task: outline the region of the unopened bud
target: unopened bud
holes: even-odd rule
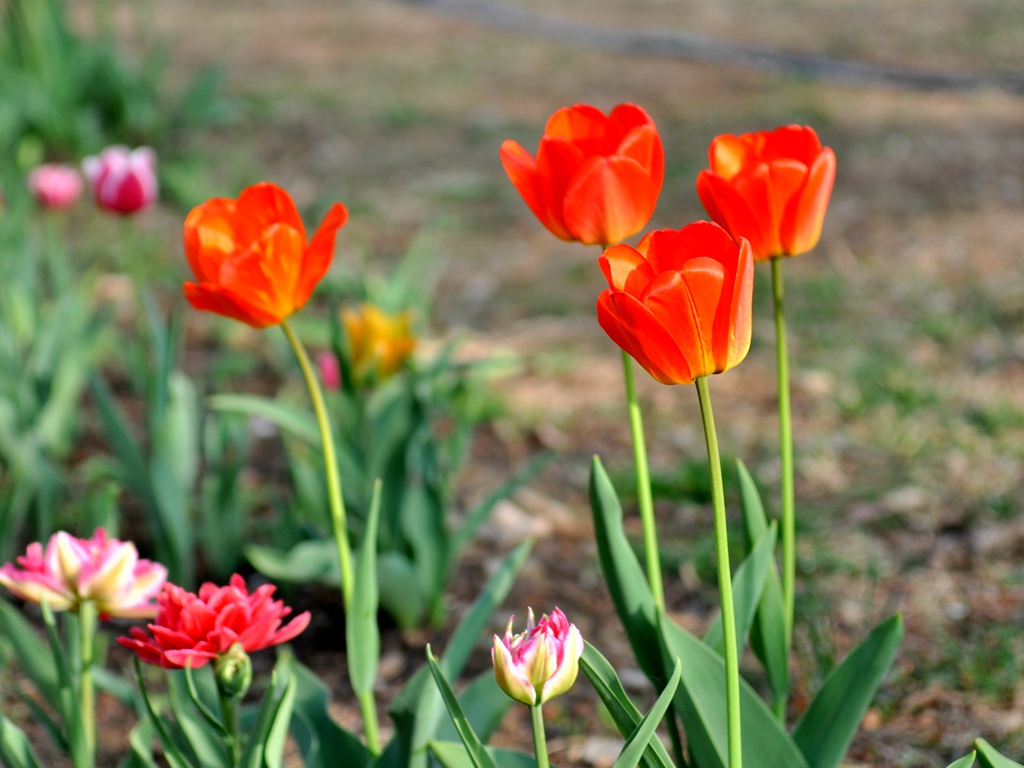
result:
[[[224,696],[230,698],[242,698],[249,688],[252,680],[252,668],[250,659],[241,643],[235,643],[223,654],[217,658],[214,664],[215,676],[219,692]]]

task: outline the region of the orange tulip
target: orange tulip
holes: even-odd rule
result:
[[[740,135],[720,135],[714,139],[709,149],[710,168],[700,172],[697,181],[698,194],[710,217],[735,237],[744,237],[750,241],[755,260],[766,260],[776,256],[795,256],[811,249],[818,243],[835,176],[836,160],[834,152],[828,147],[823,148],[813,128],[791,125],[773,130]]]
[[[617,105],[607,117],[595,107],[579,104],[559,110],[548,119],[536,158],[514,140],[505,140],[500,151],[502,164],[511,181],[532,211],[551,232],[563,240],[605,245],[618,242],[644,228],[653,213],[664,177],[664,152],[654,122],[641,107],[626,103]]]
[[[657,230],[646,235],[636,249],[624,244],[609,247],[600,258],[600,266],[611,288],[601,293],[597,303],[598,320],[605,333],[658,381],[665,384],[691,384],[696,378],[725,371],[742,361],[750,348],[752,325],[753,262],[749,243],[741,238],[737,244],[718,224],[697,221],[679,230]]]
[[[337,230],[347,221],[347,209],[338,202],[331,206],[312,239],[307,243],[305,227],[289,194],[274,184],[263,182],[243,190],[238,199],[214,198],[191,210],[184,224],[184,245],[187,258],[197,282],[185,282],[184,294],[194,308],[223,315],[259,328],[278,324],[305,304],[331,264]]]

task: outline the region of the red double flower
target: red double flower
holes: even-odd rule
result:
[[[301,613],[282,627],[283,621],[292,611],[280,601],[271,599],[276,587],[266,584],[249,593],[242,576],[233,575],[228,586],[218,587],[212,583],[203,584],[197,595],[172,584],[166,584],[157,599],[157,613],[154,622],[148,625],[149,632],[137,627],[130,629],[131,637],[118,637],[118,642],[136,653],[143,662],[168,668],[201,667],[227,653],[237,643],[248,653],[292,640],[306,628],[310,620],[309,612]]]
[[[809,127],[790,125],[773,130],[739,135],[720,135],[714,139],[709,149],[710,169],[702,170],[697,179],[698,194],[710,217],[732,235],[749,239],[755,260],[766,260],[773,257],[798,255],[812,249],[820,238],[825,214],[835,178],[836,160],[834,152],[829,147],[823,147],[815,131]]]
[[[197,281],[184,284],[185,296],[194,308],[220,314],[260,328],[278,324],[305,304],[331,264],[337,230],[347,222],[347,209],[338,202],[331,206],[311,240],[307,241],[305,228],[294,203],[288,193],[276,185],[264,182],[245,189],[237,199],[213,198],[191,210],[184,224],[184,245],[187,258]]]
[[[665,384],[691,384],[696,378],[727,370],[743,360],[749,350],[752,330],[753,263],[750,246],[745,240],[734,241],[719,225],[698,221],[679,230],[658,230],[647,234],[636,249],[624,244],[609,247],[600,258],[600,265],[610,287],[598,297],[597,309],[599,324],[611,338],[657,380]]]
[[[605,245],[618,242],[643,229],[653,213],[662,185],[664,173],[664,151],[654,122],[642,108],[629,103],[617,105],[607,117],[595,107],[579,104],[558,110],[548,120],[536,157],[513,140],[505,140],[500,151],[502,164],[511,181],[537,218],[554,234],[563,240]]]

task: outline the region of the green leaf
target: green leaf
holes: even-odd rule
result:
[[[627,740],[620,754],[613,765],[613,768],[634,768],[648,748],[657,728],[662,721],[671,704],[679,683],[681,675],[681,662],[676,658],[672,674],[663,691],[647,714],[643,718],[633,733]]]
[[[264,744],[263,752],[265,768],[281,768],[283,753],[296,697],[297,684],[294,675],[289,675],[287,684],[275,711],[269,731]]]
[[[44,622],[48,635],[59,687],[59,710],[66,729],[69,751],[73,768],[91,768],[94,764],[94,755],[88,744],[85,727],[80,708],[75,681],[72,677],[69,664],[58,636],[53,613],[45,600],[41,605]]]
[[[976,758],[976,752],[972,751],[971,753],[957,760],[946,768],[973,768]]]
[[[498,687],[492,668],[479,674],[458,696],[460,705],[467,716],[471,727],[483,742],[487,742],[514,701]],[[434,737],[435,741],[447,741],[455,739],[459,736],[450,722],[443,722]]]
[[[200,450],[199,435],[200,414],[196,388],[190,379],[181,372],[175,371],[169,376],[166,403],[160,420],[154,423],[149,467],[152,491],[166,544],[170,546],[173,558],[169,574],[173,581],[187,587],[194,581],[194,527],[191,514],[191,500],[198,471]]]
[[[725,671],[723,659],[700,640],[663,616],[662,624],[665,652],[670,657],[678,657],[682,665],[682,678],[675,697],[676,710],[682,719],[692,762],[702,768],[724,768],[727,764],[727,732]],[[745,755],[757,755],[757,768],[808,768],[807,763],[794,742],[752,688],[741,677],[740,684],[742,748]]]
[[[595,456],[592,462],[590,482],[590,497],[599,559],[612,600],[640,667],[657,689],[668,674],[659,651],[661,644],[655,605],[643,571],[622,529],[622,509],[613,485],[599,458]]]
[[[736,571],[733,579],[734,609],[738,650],[741,655],[750,628],[761,599],[769,570],[774,566],[774,558],[777,526],[773,522],[766,533]],[[724,656],[724,646],[720,612],[705,635],[704,642],[718,653]]]
[[[224,729],[218,725],[212,727],[205,715],[198,716],[194,715],[193,701],[188,692],[184,671],[173,670],[167,672],[167,688],[169,704],[185,741],[199,764],[204,768],[213,768],[218,765],[230,768],[229,756],[224,737]]]
[[[292,719],[291,728],[306,768],[332,768],[337,765],[361,768],[371,761],[371,754],[357,737],[341,728],[331,717],[329,712],[330,694],[328,689],[313,672],[291,657],[289,667],[296,685],[295,711]]]
[[[380,639],[377,617],[379,603],[378,594],[376,554],[381,495],[381,480],[376,480],[374,487],[367,522],[355,569],[352,599],[346,618],[346,638],[348,653],[348,668],[351,685],[357,696],[371,693],[377,675],[380,653]]]
[[[902,618],[896,615],[876,627],[863,642],[846,657],[840,665],[833,670],[815,696],[793,731],[793,739],[804,755],[810,768],[835,768],[839,766],[876,691],[889,669],[903,635]]]
[[[584,651],[580,660],[580,669],[588,679],[603,702],[621,734],[626,737],[632,734],[642,719],[640,711],[628,697],[613,667],[603,655],[592,645],[585,641]],[[640,759],[640,764],[646,768],[673,768],[672,761],[660,740],[654,739],[650,743]]]
[[[270,421],[283,431],[287,432],[313,447],[319,448],[321,444],[320,434],[315,419],[310,413],[307,408],[283,403],[276,399],[253,395],[237,394],[222,394],[209,396],[206,403],[213,410],[242,414],[252,417],[259,417]]]
[[[783,711],[789,694],[789,677],[788,646],[786,638],[785,617],[781,580],[777,565],[773,557],[770,565],[754,622],[750,630],[750,641],[751,649],[764,667],[777,711]],[[748,551],[752,550],[768,532],[768,522],[761,499],[754,481],[744,463],[738,459],[737,463],[745,537]]]
[[[486,751],[483,745],[471,727],[455,695],[448,684],[428,644],[426,651],[429,668],[456,730],[475,768],[497,768],[493,759]]]
[[[333,540],[326,540],[305,541],[286,551],[267,546],[251,545],[245,548],[246,555],[252,565],[261,573],[276,581],[303,582],[317,582],[332,586],[340,585],[336,546]]]
[[[6,602],[0,601],[0,633],[13,648],[21,668],[50,705],[58,711],[60,705],[58,680],[51,653],[49,653],[36,632],[21,614]]]
[[[1021,764],[1011,760],[1001,754],[988,742],[984,739],[979,737],[975,739],[974,745],[977,751],[977,758],[982,768],[1024,768]]]
[[[450,741],[431,741],[429,746],[431,751],[444,768],[474,768],[474,764],[468,752],[463,744]],[[486,751],[498,768],[536,768],[536,761],[533,755],[505,749],[486,747]]]
[[[153,756],[151,744],[153,735],[152,725],[147,718],[139,722],[129,731],[128,740],[130,749],[119,764],[119,768],[158,768]]]
[[[421,626],[426,608],[421,585],[412,565],[406,556],[398,552],[385,552],[379,554],[377,560],[377,571],[381,605],[395,620],[401,629],[410,629]]]
[[[442,701],[437,688],[429,684],[429,670],[424,667],[417,671],[396,697],[389,710],[395,725],[394,751],[389,747],[384,754],[404,768],[424,768],[427,763],[427,745],[436,732],[442,713]],[[531,542],[524,542],[513,551],[489,580],[475,602],[464,615],[454,630],[439,664],[444,675],[455,679],[460,675],[477,639],[481,635],[491,616],[507,595],[531,548]]]
[[[0,713],[0,764],[13,768],[40,768],[40,765],[33,752],[30,744],[25,734]]]
[[[253,726],[245,739],[245,747],[238,763],[238,768],[262,768],[264,749],[265,744],[270,732],[278,707],[278,692],[281,687],[281,679],[284,673],[283,667],[284,663],[280,660],[272,673],[270,684],[265,691]],[[291,676],[288,683],[291,684]]]
[[[136,680],[146,713],[156,730],[164,750],[164,755],[172,768],[193,768],[193,764],[181,753],[177,743],[168,732],[164,723],[154,708],[141,673],[141,664],[137,656],[133,660]]]

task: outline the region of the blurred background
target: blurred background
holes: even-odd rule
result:
[[[631,458],[618,352],[596,324],[593,302],[604,285],[595,249],[558,241],[537,222],[505,177],[497,155],[506,137],[534,150],[550,113],[578,101],[607,109],[627,100],[650,112],[662,136],[668,169],[652,227],[678,227],[705,217],[693,187],[713,136],[797,123],[812,125],[838,156],[837,179],[820,246],[786,266],[794,392],[799,540],[798,648],[815,678],[802,681],[808,691],[875,622],[902,610],[909,631],[895,665],[851,752],[851,765],[945,766],[978,733],[1013,754],[1024,750],[1024,632],[1024,269],[1024,97],[993,88],[931,92],[830,82],[734,65],[621,53],[519,33],[400,0],[176,0],[172,3],[69,4],[69,25],[83,36],[106,35],[131,72],[154,72],[151,109],[124,87],[125,118],[112,137],[156,146],[161,158],[162,207],[137,222],[146,273],[162,284],[171,303],[187,270],[178,245],[182,218],[190,206],[266,178],[289,190],[310,223],[335,199],[347,204],[352,218],[340,235],[337,267],[390,269],[424,232],[442,269],[428,328],[435,341],[458,338],[466,358],[498,357],[489,411],[460,480],[460,498],[474,499],[543,446],[559,455],[541,477],[501,507],[462,569],[473,574],[516,535],[541,537],[516,593],[516,606],[557,604],[611,657],[630,658],[599,583],[585,502],[589,456],[600,452],[628,497]],[[917,70],[1024,77],[1024,4],[1015,0],[803,0],[502,0],[499,4],[556,19],[620,29],[697,33],[711,39]],[[694,392],[641,378],[660,521],[666,535],[670,610],[698,629],[713,616],[714,575],[702,436]],[[724,451],[747,462],[774,510],[778,479],[774,352],[768,274],[758,269],[753,351],[741,367],[711,381]],[[18,170],[42,159],[76,160],[100,147],[88,126],[62,137],[14,130],[0,108],[0,136],[11,163],[4,178],[11,198]],[[110,263],[117,227],[76,210],[66,231],[83,263]],[[200,379],[210,371],[209,317],[188,316],[184,367]],[[600,764],[573,738],[602,731],[598,714],[588,726],[566,725],[564,763]],[[230,342],[244,349],[256,342],[236,327]]]

